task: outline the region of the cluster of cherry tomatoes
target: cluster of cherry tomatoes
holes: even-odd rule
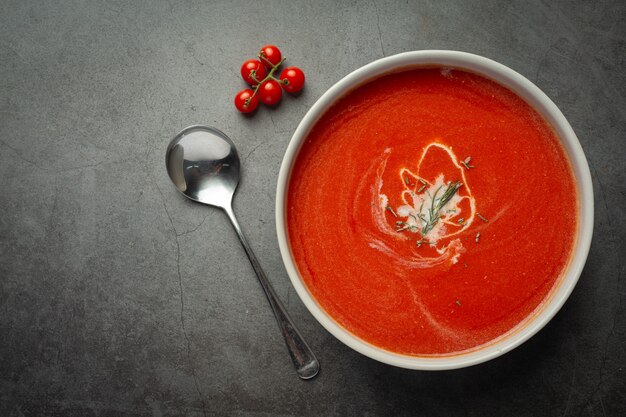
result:
[[[300,68],[293,66],[287,67],[282,70],[278,79],[274,77],[274,73],[286,59],[282,57],[281,51],[275,45],[267,45],[262,47],[258,55],[258,59],[251,59],[244,62],[241,68],[241,76],[253,89],[248,88],[241,91],[237,94],[234,101],[237,109],[243,113],[248,113],[253,112],[257,108],[260,101],[267,105],[272,106],[280,102],[282,95],[282,90],[291,93],[299,92],[304,87],[305,77],[303,72]]]

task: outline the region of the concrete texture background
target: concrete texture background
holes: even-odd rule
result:
[[[622,1],[346,1],[155,1],[149,2],[0,0],[0,416],[61,415],[88,416],[486,416],[618,416],[626,413],[626,314],[625,310],[626,198],[626,4]],[[596,210],[595,234],[587,266],[569,302],[547,327],[520,348],[489,363],[458,371],[431,373],[396,369],[373,361],[344,346],[317,324],[294,293],[279,256],[274,223],[275,184],[282,155],[299,120],[325,89],[351,71],[378,58],[405,51],[437,48],[469,51],[500,61],[531,79],[556,102],[576,130],[590,164],[594,181]],[[323,371],[311,382],[298,381],[271,312],[225,214],[184,200],[170,183],[163,165],[166,145],[178,130],[195,122],[215,125],[233,138],[242,154],[243,178],[234,209],[272,283],[320,359]],[[232,98],[242,87],[239,65],[265,43],[279,44],[290,63],[304,68],[308,83],[301,97],[286,97],[280,107],[245,118],[234,110]]]

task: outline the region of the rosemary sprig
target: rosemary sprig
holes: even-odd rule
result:
[[[439,192],[443,186],[439,187],[431,198],[431,205],[428,210],[429,216],[428,221],[425,222],[421,232],[422,236],[426,236],[435,226],[439,220],[441,211],[450,200],[451,200],[458,190],[463,185],[459,180],[452,183],[448,183],[441,197],[437,198]]]
[[[422,244],[433,245],[437,244],[434,242],[427,241],[423,239],[421,239],[416,242],[417,246],[417,247],[421,247]]]
[[[386,206],[385,209],[391,212],[392,215],[397,218],[398,217],[397,215],[391,206]]]
[[[488,222],[489,220],[484,217],[479,213],[477,213],[477,217],[484,222]]]

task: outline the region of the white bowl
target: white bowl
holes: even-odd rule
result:
[[[504,65],[483,57],[463,52],[438,50],[427,50],[403,53],[378,60],[362,67],[349,74],[334,85],[320,97],[303,118],[290,141],[281,165],[277,186],[276,207],[276,222],[279,246],[284,263],[293,285],[302,301],[320,324],[341,341],[358,352],[381,362],[405,368],[427,370],[444,370],[466,367],[493,359],[517,347],[535,334],[549,322],[564,304],[578,281],[587,257],[593,232],[593,218],[594,214],[592,181],[587,161],[579,142],[569,123],[558,108],[542,91],[526,78]],[[476,350],[451,356],[425,357],[402,355],[374,346],[351,333],[339,325],[321,307],[308,290],[298,271],[290,248],[285,207],[289,182],[294,162],[301,147],[310,130],[331,105],[348,92],[367,81],[384,74],[416,66],[438,66],[465,69],[495,81],[515,92],[540,113],[553,128],[559,137],[572,164],[579,197],[579,217],[577,238],[570,263],[560,283],[543,309],[520,328],[516,329],[507,336]]]

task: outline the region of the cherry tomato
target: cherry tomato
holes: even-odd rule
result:
[[[280,74],[281,86],[284,90],[290,93],[295,93],[299,91],[303,88],[305,80],[305,76],[303,72],[299,67],[291,66],[284,69]]]
[[[242,65],[241,70],[241,76],[248,84],[252,85],[256,85],[264,79],[267,75],[267,71],[264,65],[258,60],[254,59],[246,60]],[[252,73],[254,70],[254,79]]]
[[[282,96],[282,90],[278,82],[274,80],[270,79],[262,84],[257,91],[260,101],[267,105],[275,105],[281,100]]]
[[[282,56],[281,52],[276,46],[272,45],[266,45],[261,48],[259,55],[260,61],[269,68],[277,65],[281,62]]]
[[[237,94],[234,101],[236,107],[240,112],[245,113],[249,113],[254,111],[258,106],[258,97],[253,95],[253,91],[250,89],[244,89]],[[246,104],[247,100],[249,102]]]

